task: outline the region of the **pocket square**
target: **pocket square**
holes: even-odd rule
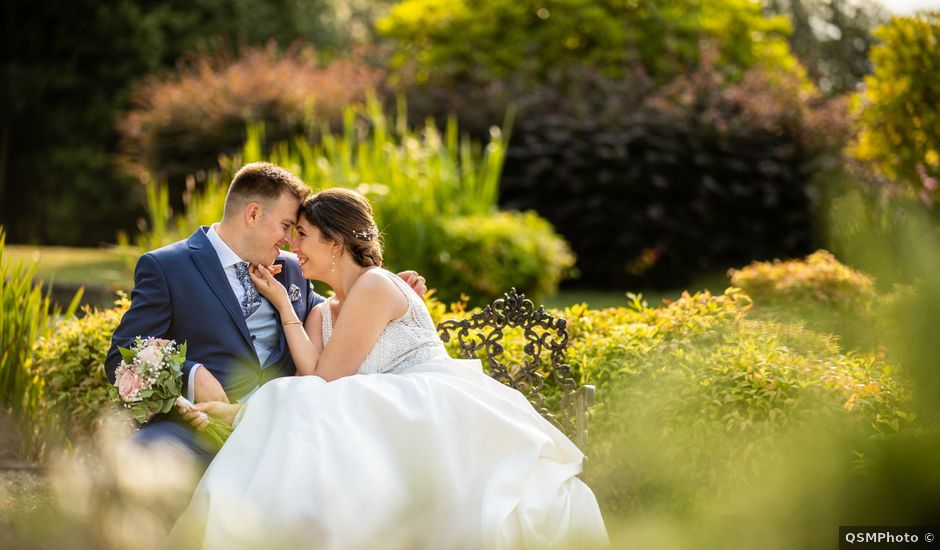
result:
[[[290,284],[288,291],[288,295],[292,303],[300,299],[301,295],[301,289],[294,284]]]

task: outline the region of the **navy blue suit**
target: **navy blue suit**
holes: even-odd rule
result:
[[[117,346],[130,347],[137,336],[165,338],[187,343],[187,359],[183,369],[184,396],[190,371],[195,364],[201,363],[217,378],[233,403],[255,388],[276,377],[295,375],[295,369],[283,332],[279,329],[279,345],[264,364],[260,364],[239,304],[222,267],[218,255],[206,235],[208,226],[196,230],[190,238],[141,255],[135,269],[135,286],[131,294],[132,302],[114,333],[106,361],[106,372],[112,384],[121,358]],[[214,451],[197,438],[194,431],[175,411],[156,417],[141,428],[136,437],[143,442],[169,438],[185,444],[204,458],[210,458]],[[303,277],[298,262],[292,254],[282,253],[275,262],[284,265],[276,279],[288,288],[293,284],[302,290],[300,297],[292,303],[298,318],[303,320],[316,304],[324,300]]]

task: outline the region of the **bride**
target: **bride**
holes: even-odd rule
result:
[[[422,300],[396,276],[382,268],[382,251],[370,204],[356,192],[332,188],[310,197],[302,206],[292,250],[296,252],[305,277],[326,282],[336,294],[313,310],[304,323],[297,319],[287,292],[265,267],[252,269],[255,288],[278,309],[298,375],[267,382],[245,404],[203,403],[195,408],[233,423],[237,427],[206,471],[187,510],[174,528],[173,538],[207,548],[281,547],[312,548],[538,548],[605,544],[606,532],[595,497],[579,477],[583,456],[573,443],[535,411],[522,394],[448,356]]]

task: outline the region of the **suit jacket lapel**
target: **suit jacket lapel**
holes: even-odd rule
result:
[[[253,347],[250,333],[241,310],[220,262],[217,254],[205,234],[205,228],[198,228],[188,241],[192,258],[197,267],[208,284],[230,315],[248,344]]]

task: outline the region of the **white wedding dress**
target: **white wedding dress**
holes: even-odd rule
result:
[[[578,477],[584,456],[569,439],[537,413],[522,394],[484,375],[478,362],[456,361],[447,355],[424,303],[396,276],[383,270],[408,298],[408,312],[388,325],[355,375],[328,382],[316,376],[283,377],[263,385],[240,412],[234,432],[206,471],[187,510],[174,529],[174,538],[206,548],[384,548],[471,549],[573,547],[603,545],[608,539],[594,494]],[[333,331],[329,307],[322,306],[324,345]]]

